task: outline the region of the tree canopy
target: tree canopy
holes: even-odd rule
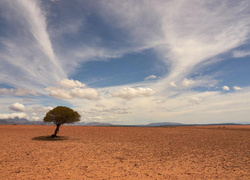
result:
[[[45,122],[53,122],[57,127],[54,134],[53,133],[52,137],[56,137],[56,136],[59,131],[59,129],[62,124],[69,123],[79,122],[81,117],[79,113],[78,112],[71,109],[67,107],[61,106],[57,106],[57,107],[49,111],[46,115],[43,120]]]

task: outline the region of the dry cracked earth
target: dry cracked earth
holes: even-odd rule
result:
[[[59,137],[55,139],[48,138],[53,132],[56,126],[4,125],[0,125],[0,179],[84,179],[175,179],[250,179],[250,126],[237,126],[167,127],[158,127],[154,128],[142,127],[97,127],[63,126],[60,128]]]

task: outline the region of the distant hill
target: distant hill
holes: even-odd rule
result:
[[[30,125],[47,125],[49,124],[42,121],[30,121]]]
[[[200,126],[212,126],[225,125],[243,125],[240,123],[217,123],[219,124],[214,123],[212,124],[194,124],[195,126],[199,125]],[[193,125],[193,124],[192,123],[192,125]]]
[[[185,124],[173,122],[159,122],[157,123],[151,123],[144,126],[152,127],[165,126],[180,126]]]
[[[42,121],[29,121],[26,119],[22,119],[16,118],[14,119],[4,119],[0,120],[0,125],[11,125],[15,124],[20,125],[43,125],[47,124]]]
[[[4,120],[0,120],[0,125],[5,125],[9,124],[8,121]]]
[[[87,122],[89,123],[82,122],[78,122],[80,123],[76,123],[73,125],[82,126],[114,126],[112,124],[108,123],[93,122]]]
[[[14,125],[12,124],[21,125],[45,125],[49,124],[42,121],[30,121],[26,119],[22,119],[16,118],[14,119],[4,119],[0,120],[0,125]],[[89,123],[82,122],[78,122],[80,123],[70,124],[65,124],[67,125],[71,125],[75,126],[73,125],[82,126],[111,126],[113,125],[108,123],[92,122],[87,122]],[[50,125],[53,125],[53,123],[50,123]]]
[[[76,126],[104,126],[123,127],[157,127],[176,126],[207,126],[226,125],[243,125],[240,123],[222,123],[214,124],[216,123],[206,124],[185,124],[173,122],[161,122],[153,123],[142,125],[122,125],[116,124],[116,125],[108,123],[94,122],[77,122],[79,123],[71,124],[67,124],[65,125]],[[49,124],[41,121],[30,121],[26,119],[22,119],[16,118],[14,119],[4,119],[0,120],[0,125],[11,125],[15,124],[20,125],[48,125]],[[49,125],[53,125],[53,123],[50,123]],[[247,124],[246,122],[245,124]]]
[[[87,123],[86,126],[111,126],[113,125],[109,123],[105,123],[93,122],[89,122],[91,123]]]
[[[4,125],[13,124],[28,124],[31,122],[26,119],[22,119],[16,118],[14,119],[6,119],[0,120],[0,124],[6,124]]]

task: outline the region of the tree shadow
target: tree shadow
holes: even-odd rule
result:
[[[39,136],[37,137],[33,137],[32,140],[41,141],[59,141],[68,140],[68,137],[66,136],[58,136],[54,137],[48,136]]]

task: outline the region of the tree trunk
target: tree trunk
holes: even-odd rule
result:
[[[59,127],[60,129],[61,124],[56,124],[56,128],[54,134],[50,136],[54,138],[55,137],[57,137],[57,133],[59,132]]]

